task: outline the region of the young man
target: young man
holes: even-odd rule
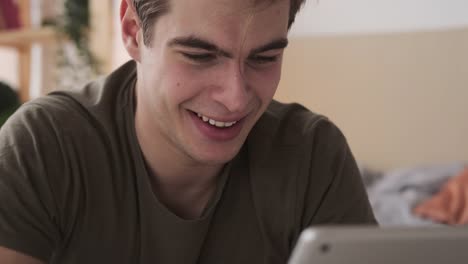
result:
[[[295,104],[286,105],[271,101],[280,79],[282,55],[287,43],[287,33],[302,0],[123,0],[121,6],[123,42],[133,61],[126,64],[106,78],[89,84],[78,91],[54,93],[26,104],[8,121],[0,134],[0,263],[285,263],[301,231],[310,225],[327,224],[375,224],[374,218],[353,157],[342,134],[330,121]]]

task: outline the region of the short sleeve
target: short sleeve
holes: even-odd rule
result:
[[[58,168],[53,166],[54,162],[59,162],[53,150],[55,145],[53,137],[56,131],[51,130],[50,119],[42,108],[29,105],[21,108],[7,121],[0,131],[0,245],[34,257],[47,262],[51,258],[59,236],[59,232],[56,223],[56,210],[51,187],[47,174]]]
[[[342,224],[347,225],[366,224],[373,225],[377,224],[364,186],[355,159],[343,134],[334,124],[327,120],[325,120],[314,129],[314,140],[312,153],[311,157],[309,179],[305,197],[305,204],[302,222],[305,226],[318,225],[329,225]]]

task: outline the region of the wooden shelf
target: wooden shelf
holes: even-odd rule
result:
[[[15,49],[19,53],[18,62],[18,86],[21,100],[25,102],[30,99],[31,75],[31,65],[32,55],[31,48],[33,43],[45,44],[42,52],[47,51],[51,51],[63,42],[70,41],[68,37],[53,27],[47,26],[36,29],[31,29],[32,25],[31,16],[31,4],[32,0],[15,0],[19,5],[22,24],[25,28],[14,30],[0,30],[0,47],[7,47]],[[89,0],[89,13],[91,26],[90,28],[89,45],[91,50],[98,60],[103,73],[108,73],[111,71],[112,51],[109,47],[113,46],[112,29],[112,21],[113,0]],[[41,72],[43,79],[41,84],[42,88],[52,86],[47,83],[47,77]],[[52,56],[45,56],[40,63],[45,64]]]
[[[45,42],[56,41],[58,36],[58,32],[51,27],[44,27],[39,29],[30,29],[10,30],[0,31],[0,46],[10,46],[15,47],[27,45],[31,44],[35,42]]]

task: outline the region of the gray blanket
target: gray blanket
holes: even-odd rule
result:
[[[422,225],[427,226],[440,224],[421,218],[412,214],[412,209],[421,202],[436,194],[448,179],[458,174],[464,168],[465,164],[461,162],[451,164],[424,166],[395,170],[385,173],[380,174],[373,172],[370,174],[368,170],[362,169],[362,174],[376,218],[381,226],[407,226]]]

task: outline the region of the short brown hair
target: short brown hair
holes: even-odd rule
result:
[[[145,45],[150,45],[152,37],[152,25],[156,22],[157,18],[163,15],[169,11],[169,0],[132,0],[133,5],[141,22],[143,30],[144,41]],[[288,28],[292,25],[295,19],[297,13],[305,0],[290,0],[290,13],[289,17]],[[267,0],[273,2],[278,0]]]

